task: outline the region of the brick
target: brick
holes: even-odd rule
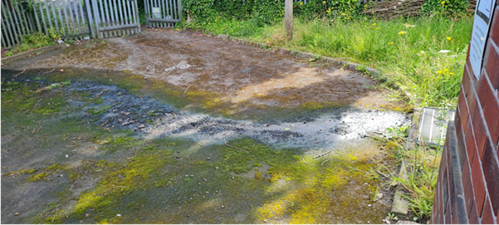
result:
[[[477,150],[474,134],[473,130],[472,123],[470,120],[467,125],[466,132],[464,136],[465,145],[467,150],[468,159],[472,162],[476,154]]]
[[[483,109],[483,112],[485,120],[489,129],[490,135],[492,139],[492,144],[498,143],[497,142],[499,133],[497,128],[499,125],[499,104],[496,100],[495,97],[491,96],[486,99],[486,103]]]
[[[490,32],[489,33],[490,37],[495,43],[499,43],[499,8],[497,7],[496,7],[490,28]]]
[[[462,130],[465,131],[466,129],[466,125],[468,121],[469,113],[466,101],[465,94],[461,92],[458,99],[458,109],[460,112],[460,121]]]
[[[472,85],[472,80],[471,82],[470,76],[469,74],[467,65],[465,65],[463,74],[462,79],[462,85],[461,94],[463,91],[465,95],[469,95],[467,94],[470,93]]]
[[[471,91],[468,95],[467,93],[466,99],[469,115],[471,119],[473,118],[477,107],[476,107],[478,103],[477,104],[477,99],[476,95],[474,91]]]
[[[490,199],[487,198],[485,202],[485,207],[484,205],[482,215],[482,219],[481,223],[484,224],[495,224],[494,217],[492,211],[491,205],[490,203]]]
[[[484,154],[484,158],[482,164],[485,180],[489,195],[490,200],[492,201],[492,205],[494,210],[493,212],[499,212],[499,165],[498,161],[497,156],[488,138],[485,147]]]
[[[495,48],[493,43],[489,41],[486,47],[486,50],[484,56],[484,65],[486,73],[490,79],[490,77],[492,77],[496,79],[491,79],[491,81],[494,80],[493,84],[499,85],[499,84],[496,83],[499,82],[499,78],[497,78],[497,74],[499,73],[499,64],[496,62],[499,62],[499,55]],[[499,30],[495,32],[499,33]],[[494,87],[497,89],[497,86]]]
[[[475,202],[473,202],[473,204],[471,208],[471,211],[469,215],[469,223],[472,224],[477,224],[479,223],[479,219],[476,206]]]
[[[444,216],[445,214],[444,219],[444,224],[450,224],[451,222],[451,213],[450,204],[447,204],[446,211],[445,209]]]
[[[478,151],[480,159],[483,159],[483,151],[486,139],[488,135],[487,134],[487,130],[484,124],[481,111],[480,113],[479,111],[479,107],[477,107],[474,118],[473,119],[473,129],[476,147]]]
[[[489,79],[491,84],[493,88],[493,90],[498,90],[499,88],[499,71],[486,71],[486,74]],[[499,60],[498,58],[497,60]],[[496,62],[497,64],[497,61]]]
[[[486,78],[484,74],[481,75],[484,76],[480,78],[478,88],[476,89],[478,100],[478,102],[482,108],[484,107],[486,98],[490,95],[491,90],[487,79]],[[499,68],[499,64],[496,63],[494,63],[498,65],[498,69]]]
[[[480,217],[482,216],[481,212],[483,207],[486,192],[483,175],[481,165],[480,166],[480,161],[478,157],[475,157],[471,166],[472,170],[471,171],[472,175],[473,187],[477,209],[478,212]]]
[[[471,174],[469,164],[467,160],[466,161],[463,166],[462,177],[463,188],[465,199],[464,197],[466,208],[467,206],[467,213],[469,214],[471,210],[472,203],[474,199],[473,191],[473,187],[471,178]]]

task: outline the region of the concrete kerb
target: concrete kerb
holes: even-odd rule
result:
[[[13,55],[9,57],[5,57],[1,59],[2,66],[4,64],[6,64],[19,60],[27,58],[35,54],[39,54],[49,52],[54,50],[60,48],[60,46],[46,46],[48,47],[44,47],[37,49]]]

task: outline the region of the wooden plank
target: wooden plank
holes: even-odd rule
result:
[[[293,4],[292,0],[285,0],[285,26],[288,39],[288,40],[292,40],[293,34]]]
[[[86,26],[82,26],[80,22],[80,17],[78,9],[82,7],[79,7],[80,1],[75,2],[74,0],[68,0],[72,6],[70,10],[74,12],[74,19],[72,20],[76,20],[76,26],[72,29],[77,30],[77,32],[81,34],[86,32],[85,27]]]
[[[26,23],[27,31],[30,35],[34,30],[33,24],[31,19],[31,15],[27,14],[22,4],[19,4],[21,9],[21,13],[24,18]]]
[[[22,35],[26,34],[25,33],[24,30],[22,26],[22,24],[18,15],[18,12],[15,6],[15,3],[11,2],[10,3],[10,8],[13,10],[8,10],[12,12],[12,14],[13,18],[16,24],[17,29],[17,33],[20,35],[20,39],[22,42]]]
[[[130,2],[129,0],[126,0],[127,6],[127,16],[128,24],[132,24],[132,18]],[[132,34],[134,33],[132,28],[131,30],[130,28],[129,32]]]
[[[104,8],[102,9],[105,14],[105,22],[102,22],[101,24],[101,28],[104,27],[106,27],[110,25],[109,20],[110,22],[109,16],[109,12],[108,7],[107,0],[102,0],[104,3]],[[108,32],[104,32],[104,37],[107,38],[109,37],[109,33]]]
[[[25,35],[29,34],[29,26],[25,17],[24,19],[24,12],[25,11],[21,10],[20,4],[19,2],[15,2],[14,5],[16,13],[17,13],[17,17],[19,20],[23,35]]]

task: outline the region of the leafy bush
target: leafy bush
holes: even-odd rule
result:
[[[424,14],[432,14],[443,17],[450,18],[454,18],[461,17],[466,13],[469,6],[469,0],[426,0],[421,9]]]

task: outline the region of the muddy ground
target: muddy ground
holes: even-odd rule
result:
[[[335,66],[316,63],[277,53],[189,31],[147,30],[139,35],[87,42],[2,66],[2,223],[266,223],[381,223],[389,209],[391,200],[389,183],[379,172],[390,173],[395,171],[396,155],[371,137],[380,136],[390,127],[406,126],[410,120],[404,112],[409,106],[403,102],[394,100],[392,93],[364,75]]]

